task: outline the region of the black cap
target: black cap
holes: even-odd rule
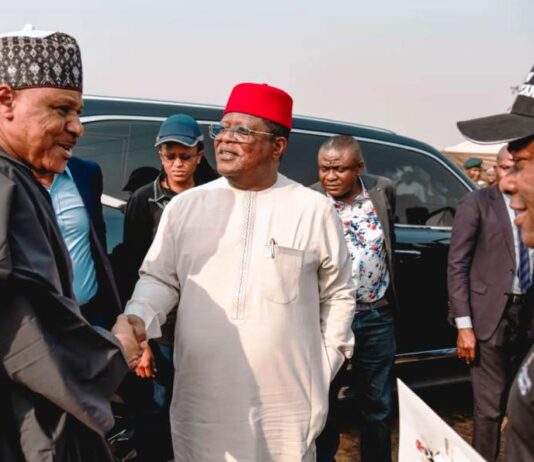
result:
[[[466,121],[462,121],[457,123],[458,128],[465,137],[474,142],[484,144],[504,143],[524,138],[529,136],[534,135],[534,66],[529,73],[509,113],[500,114]]]

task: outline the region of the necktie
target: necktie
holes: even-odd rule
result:
[[[519,227],[516,227],[517,232],[518,236],[519,248],[519,263],[518,267],[517,272],[522,293],[526,293],[526,292],[531,285],[531,277],[530,264],[529,253],[527,248],[523,242],[521,238],[521,233]]]

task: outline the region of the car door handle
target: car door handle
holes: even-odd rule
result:
[[[422,255],[421,251],[417,250],[395,250],[395,253],[398,255],[410,255],[416,257],[421,257]]]

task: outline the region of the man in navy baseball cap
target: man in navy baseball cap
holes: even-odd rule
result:
[[[203,141],[203,136],[199,126],[195,119],[188,115],[184,114],[176,114],[167,118],[160,127],[157,137],[155,147],[158,147],[163,144],[173,142],[189,147],[197,146],[198,143]]]

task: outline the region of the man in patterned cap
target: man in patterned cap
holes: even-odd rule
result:
[[[351,263],[337,216],[329,200],[278,173],[280,159],[286,149],[292,121],[292,99],[285,91],[263,84],[245,83],[236,86],[232,91],[221,122],[210,127],[210,135],[214,140],[217,168],[222,178],[182,193],[173,199],[165,209],[154,241],[141,267],[140,278],[125,311],[133,322],[145,327],[149,338],[159,337],[167,314],[177,305],[174,358],[176,371],[171,409],[171,423],[175,460],[200,462],[225,461],[315,461],[315,440],[325,422],[330,381],[353,349],[351,322],[354,315],[354,289],[351,279]]]
[[[74,38],[61,33],[41,32],[28,29],[17,33],[0,36],[0,290],[2,302],[0,313],[0,442],[0,460],[19,461],[38,461],[47,460],[76,461],[113,460],[104,437],[113,424],[109,400],[127,370],[127,361],[135,365],[142,351],[126,317],[120,317],[114,329],[115,336],[90,326],[82,316],[73,292],[70,259],[55,218],[49,194],[35,179],[38,175],[63,172],[77,139],[84,132],[78,117],[82,107],[82,71],[79,47]]]

